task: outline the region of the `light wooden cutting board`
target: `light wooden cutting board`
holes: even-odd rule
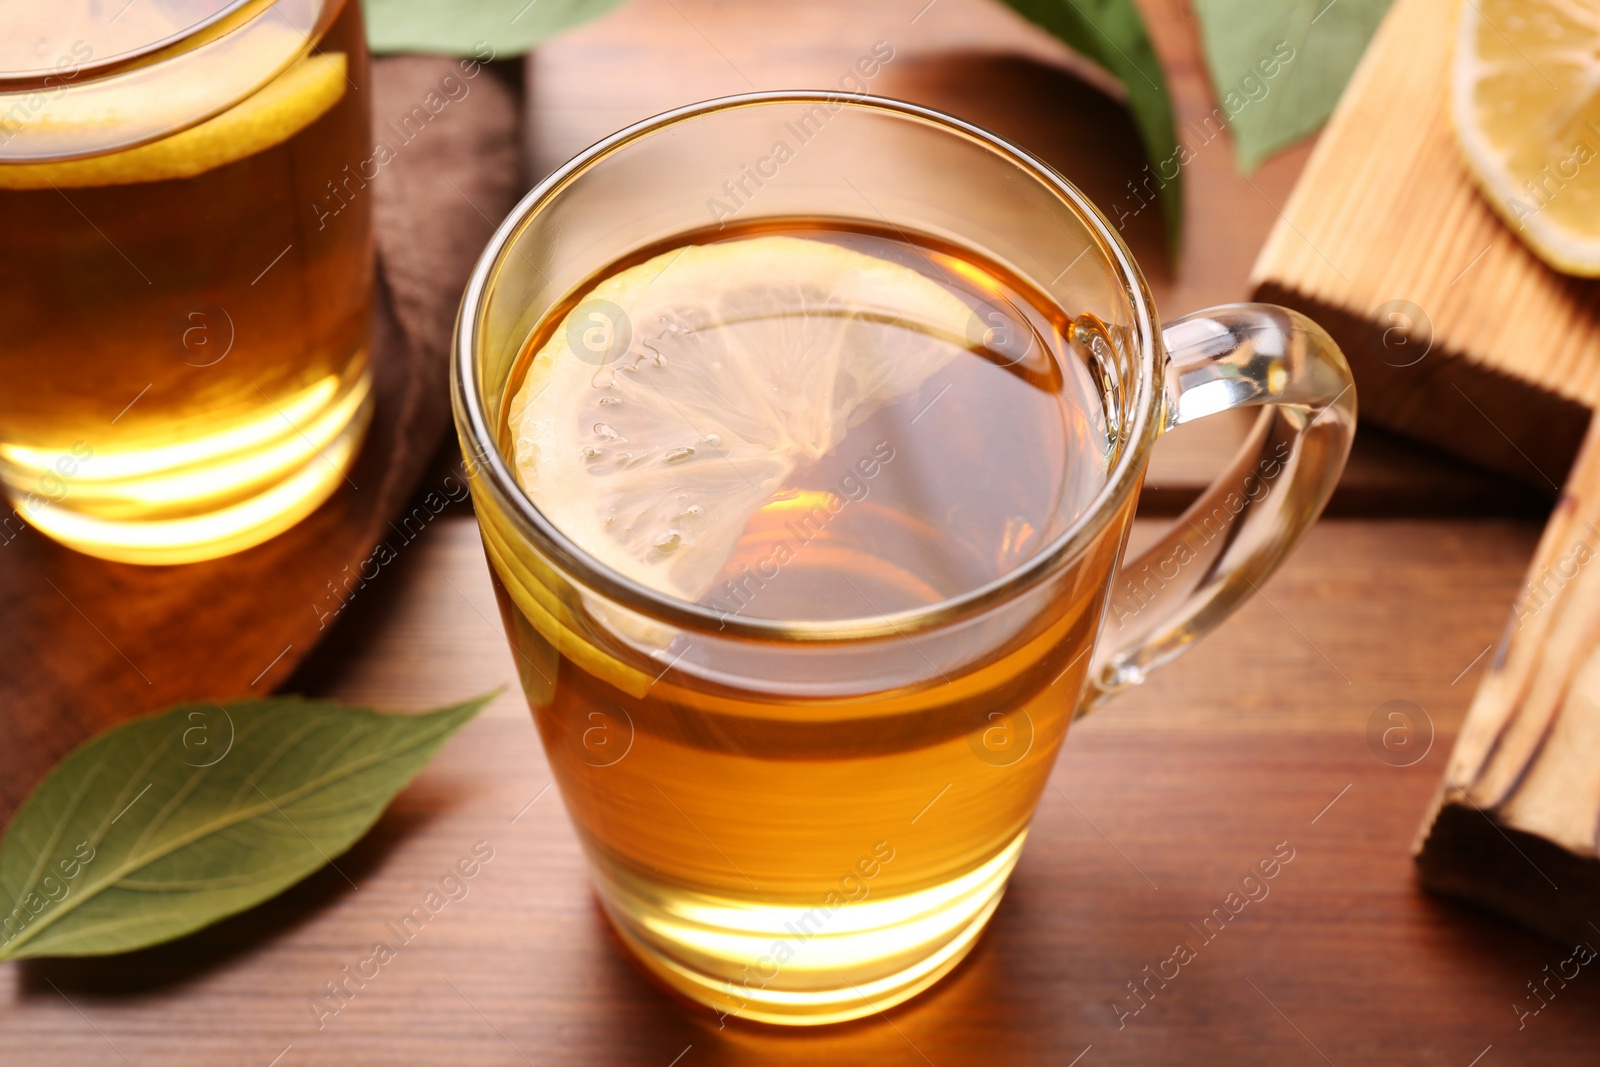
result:
[[[1563,276],[1540,262],[1496,215],[1471,181],[1451,130],[1447,90],[1459,0],[1397,0],[1363,60],[1257,263],[1251,281],[1261,297],[1312,311],[1340,340],[1358,376],[1363,417],[1555,492],[1576,453],[1592,409],[1600,405],[1600,284]]]

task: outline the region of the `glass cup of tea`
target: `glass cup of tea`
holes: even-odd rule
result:
[[[723,1017],[809,1025],[865,1016],[927,988],[967,954],[1000,899],[1070,721],[1209,633],[1272,572],[1323,509],[1348,456],[1357,405],[1347,364],[1325,331],[1289,309],[1240,303],[1160,324],[1140,270],[1108,221],[1056,171],[988,132],[923,107],[872,97],[799,92],[750,94],[682,108],[624,130],[583,153],[530,192],[492,238],[467,288],[455,340],[452,401],[486,553],[527,698],[606,914],[649,973]],[[1134,560],[1122,559],[1151,446],[1170,427],[1245,406],[1263,411],[1239,458],[1169,532]]]
[[[0,512],[0,540],[9,541],[29,525],[84,553],[129,563],[184,563],[239,551],[279,533],[310,513],[343,482],[372,414],[367,335],[373,271],[370,197],[348,166],[371,152],[366,48],[359,4],[352,0],[179,0],[156,4],[65,0],[0,12],[0,364],[0,477],[11,505]]]

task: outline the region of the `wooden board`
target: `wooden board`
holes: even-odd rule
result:
[[[1124,1064],[1421,1065],[1590,1065],[1600,1034],[1600,981],[1586,971],[1520,1032],[1512,1006],[1567,950],[1417,890],[1409,850],[1417,813],[1434,789],[1481,664],[1461,675],[1499,631],[1537,533],[1530,524],[1456,521],[1323,522],[1260,599],[1201,647],[1073,729],[1008,894],[973,958],[932,992],[881,1017],[804,1035],[730,1026],[658,993],[624,958],[592,901],[580,854],[519,692],[471,520],[442,520],[406,549],[290,684],[311,692],[391,707],[424,707],[504,684],[512,688],[446,748],[354,851],[324,871],[274,902],[171,946],[113,959],[40,961],[0,966],[0,1063],[23,1065],[240,1063],[257,1067],[368,1064],[596,1065],[835,1064],[869,1067],[1069,1066]],[[464,900],[454,902],[319,1031],[307,1000],[367,954],[391,917],[411,907],[480,839],[496,850]],[[1122,1030],[1111,1006],[1234,888],[1243,872],[1282,841],[1297,850],[1261,902],[1251,904]],[[1374,710],[1393,699],[1411,700],[1432,718],[1432,743],[1411,767],[1380,761],[1367,742]]]
[[[1548,491],[1561,484],[1600,396],[1600,283],[1562,276],[1539,261],[1499,219],[1472,184],[1450,128],[1447,93],[1457,0],[1397,0],[1370,47],[1254,268],[1252,279],[1258,298],[1297,307],[1324,324],[1344,348],[1357,377],[1363,419],[1429,442]]]

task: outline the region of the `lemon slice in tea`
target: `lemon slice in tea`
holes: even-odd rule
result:
[[[1452,86],[1452,113],[1457,136],[1475,178],[1494,208],[1542,260],[1562,271],[1583,276],[1600,276],[1600,46],[1600,0],[1482,0],[1461,5]]]
[[[76,160],[0,166],[0,188],[37,189],[109,186],[191,177],[255,154],[284,141],[328,112],[348,89],[346,56],[340,53],[306,55],[241,103],[189,129],[128,149]]]
[[[610,276],[585,295],[537,352],[508,412],[518,478],[537,506],[566,535],[610,568],[659,591],[693,602],[703,596],[731,555],[753,514],[799,470],[830,452],[848,431],[880,408],[911,393],[969,346],[970,306],[917,270],[835,244],[795,237],[764,236],[676,249]]]

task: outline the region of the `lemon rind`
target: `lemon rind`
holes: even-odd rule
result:
[[[100,187],[149,183],[196,176],[259,153],[289,139],[331,110],[343,97],[348,87],[348,60],[342,52],[305,56],[255,93],[221,114],[173,135],[127,149],[82,159],[40,163],[0,164],[0,189],[26,190]]]

